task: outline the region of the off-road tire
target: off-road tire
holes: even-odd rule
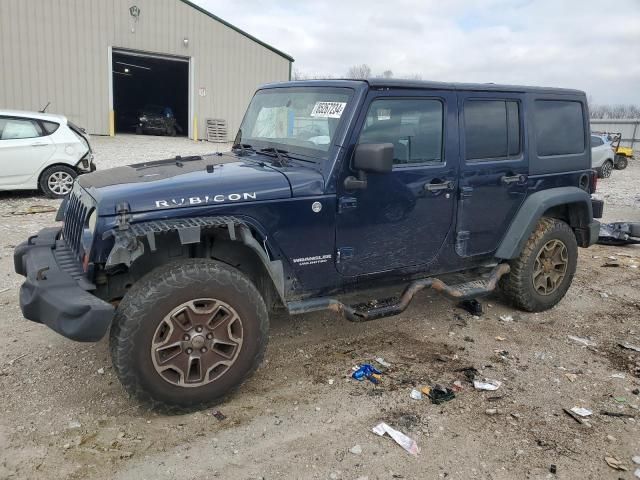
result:
[[[203,259],[190,259],[170,263],[154,270],[138,281],[127,293],[118,306],[110,332],[110,351],[115,372],[128,393],[150,408],[176,413],[191,411],[219,403],[250,377],[262,361],[268,340],[269,319],[265,303],[255,286],[238,270],[224,263]],[[151,347],[158,327],[165,315],[184,302],[205,297],[211,297],[226,303],[235,309],[242,321],[243,341],[234,363],[216,380],[201,386],[187,387],[175,385],[165,380],[155,368]]]
[[[76,178],[78,174],[73,168],[63,165],[54,165],[44,170],[39,179],[39,186],[41,190],[47,198],[56,199],[64,198],[71,191],[70,189],[72,185],[69,185],[69,190],[65,193],[60,193],[53,190],[50,185],[50,179],[55,175],[60,175],[66,178],[71,178],[72,180]]]
[[[553,307],[563,298],[570,286],[577,266],[577,243],[574,233],[568,224],[560,220],[552,218],[543,217],[538,223],[519,256],[510,262],[511,271],[501,279],[500,286],[507,299],[515,306],[520,309],[531,312],[540,312]],[[547,295],[540,294],[534,287],[533,278],[536,259],[544,246],[552,240],[558,240],[565,245],[567,254],[567,266],[565,275],[555,290]]]
[[[139,126],[137,126],[135,130],[136,135],[140,135],[144,134],[143,128]]]
[[[610,178],[613,170],[614,169],[614,165],[612,161],[607,159],[599,169],[598,172],[598,176],[601,178]]]
[[[166,133],[168,136],[175,137],[177,133],[176,132],[176,128],[172,126],[170,126],[169,128],[168,126]]]
[[[617,170],[623,170],[627,168],[628,164],[628,160],[626,156],[622,155],[616,155],[615,161],[614,164],[614,168]]]

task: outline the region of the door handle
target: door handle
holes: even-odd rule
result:
[[[429,183],[424,185],[424,189],[431,192],[445,190],[452,190],[454,186],[453,182],[451,181],[445,181],[447,182],[437,183]]]
[[[507,185],[505,184],[519,183],[523,183],[527,180],[527,176],[523,174],[518,174],[520,175],[515,175],[509,176],[505,175],[500,178],[501,183]]]
[[[45,147],[49,144],[45,143],[35,143],[30,145],[33,147]]]

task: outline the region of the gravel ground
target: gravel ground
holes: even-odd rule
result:
[[[325,313],[273,318],[268,353],[262,368],[232,398],[218,408],[227,418],[219,421],[208,411],[169,417],[145,410],[127,397],[111,369],[107,339],[95,344],[75,343],[21,317],[16,295],[21,279],[13,273],[12,248],[40,228],[54,224],[53,213],[15,215],[35,205],[56,207],[57,203],[27,194],[4,193],[0,197],[0,303],[3,309],[0,343],[0,478],[59,479],[249,479],[254,478],[421,479],[442,478],[517,479],[634,479],[633,455],[640,455],[640,353],[621,348],[620,343],[640,344],[640,247],[596,247],[580,251],[579,269],[567,297],[554,309],[536,315],[512,310],[497,296],[485,300],[486,313],[477,319],[435,294],[421,293],[403,315],[357,325]],[[158,137],[93,138],[99,168],[176,155],[215,151],[215,145]],[[599,192],[606,200],[606,220],[639,220],[640,161],[632,161],[628,169],[599,182]],[[449,385],[459,379],[464,387],[453,400],[439,405],[409,398],[410,389],[435,382]],[[356,382],[346,377],[353,365],[381,356],[390,363],[380,386]],[[382,420],[415,439],[422,452],[415,458],[387,438],[375,436],[370,429]],[[496,392],[476,392],[459,369],[474,366],[482,375],[503,382]],[[576,406],[589,408],[594,413],[580,424],[562,410]],[[626,470],[613,470],[604,457],[615,457]],[[609,256],[615,256],[621,267],[603,267]],[[627,416],[602,415],[603,411]]]

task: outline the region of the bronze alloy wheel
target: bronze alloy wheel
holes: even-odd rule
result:
[[[156,372],[167,382],[180,387],[199,387],[210,383],[221,377],[235,362],[242,347],[243,337],[243,328],[242,321],[234,308],[224,302],[211,298],[201,298],[182,303],[165,316],[156,329],[152,339],[151,356]]]
[[[537,292],[542,295],[551,295],[561,284],[566,275],[569,261],[567,247],[563,242],[557,239],[552,239],[545,244],[540,250],[535,260],[532,278],[534,287]]]

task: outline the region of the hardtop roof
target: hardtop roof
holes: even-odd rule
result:
[[[373,78],[365,80],[341,79],[325,79],[303,80],[275,83],[264,85],[263,88],[271,88],[289,86],[322,86],[343,87],[360,88],[367,86],[374,89],[383,88],[443,90],[468,91],[491,91],[524,93],[526,92],[556,94],[585,95],[583,91],[574,89],[515,85],[506,85],[490,83],[464,83],[393,79]]]

